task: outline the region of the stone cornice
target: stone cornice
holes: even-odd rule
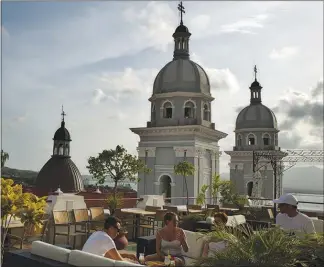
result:
[[[140,136],[159,136],[163,135],[165,136],[186,135],[195,135],[207,138],[212,140],[216,142],[226,137],[228,134],[225,133],[217,130],[212,129],[199,125],[189,125],[187,126],[175,126],[159,127],[145,128],[147,127],[135,128],[130,128],[131,131]]]
[[[176,96],[187,97],[195,97],[202,98],[206,100],[212,101],[216,98],[213,98],[212,96],[201,93],[197,93],[183,92],[170,92],[168,93],[156,94],[151,96],[148,100],[151,101],[153,101],[157,99],[163,98],[178,97]]]
[[[253,157],[253,151],[225,151],[226,154],[231,156],[231,157],[235,156],[246,157]],[[255,151],[257,152],[264,152],[266,154],[276,156],[279,158],[284,158],[288,154],[282,151],[276,150],[271,151],[267,150],[263,151],[261,150]]]
[[[273,128],[245,128],[247,129],[242,129],[234,130],[235,133],[244,133],[253,132],[251,133],[258,132],[274,132],[276,133],[281,132],[277,129]]]

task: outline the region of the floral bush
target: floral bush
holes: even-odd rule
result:
[[[31,233],[42,227],[40,226],[45,213],[46,201],[46,197],[39,198],[35,195],[31,193],[23,193],[22,189],[22,185],[13,183],[15,182],[11,179],[7,179],[1,178],[1,226],[2,230],[1,237],[1,262],[2,262],[6,237],[7,235],[10,223],[14,218],[22,220],[21,221],[28,230]]]

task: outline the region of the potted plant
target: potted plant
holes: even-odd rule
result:
[[[226,240],[227,245],[225,249],[212,254],[213,255],[207,257],[198,259],[195,265],[200,266],[253,267],[277,267],[318,266],[322,266],[323,261],[323,242],[321,243],[316,242],[313,237],[309,239],[316,244],[318,254],[316,257],[320,265],[310,265],[312,264],[310,255],[316,255],[315,249],[309,248],[309,243],[306,247],[308,240],[289,235],[277,227],[269,229],[264,229],[260,231],[253,231],[246,226],[238,226],[233,229],[229,230],[225,228],[220,231],[215,231],[208,234],[209,240]],[[308,249],[308,255],[304,249],[301,249],[307,247]]]
[[[3,258],[6,238],[8,233],[10,223],[13,218],[20,219],[29,233],[28,234],[32,235],[36,229],[41,227],[41,221],[45,213],[46,201],[46,197],[40,198],[31,193],[22,193],[22,186],[18,184],[14,184],[14,181],[11,179],[7,179],[1,178],[1,224],[2,228],[1,239],[1,263],[3,262]]]

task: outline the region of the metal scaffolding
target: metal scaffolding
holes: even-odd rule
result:
[[[324,155],[324,150],[305,150],[299,149],[295,150],[289,149],[291,150],[263,150],[253,151],[253,176],[257,182],[256,184],[258,188],[262,182],[262,178],[260,175],[260,170],[265,167],[269,164],[271,164],[273,171],[274,186],[273,197],[274,199],[280,196],[282,188],[282,178],[283,172],[293,167],[298,163],[313,163],[311,164],[323,163]],[[276,205],[274,205],[274,212],[276,215]]]

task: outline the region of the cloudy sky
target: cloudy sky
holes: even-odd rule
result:
[[[71,151],[72,158],[83,174],[87,173],[87,157],[122,143],[131,153],[136,153],[138,138],[128,128],[145,126],[149,118],[149,98],[152,92],[152,85],[157,72],[172,58],[173,44],[172,34],[180,21],[176,6],[178,2],[152,2],[122,1],[110,2],[66,2],[2,2],[2,148],[10,154],[9,167],[39,171],[52,154],[52,139],[55,131],[60,125],[62,103],[67,114],[66,125],[72,136]],[[192,33],[190,45],[191,59],[201,64],[209,75],[214,98],[212,116],[217,129],[229,133],[228,137],[220,142],[221,150],[231,149],[234,141],[233,131],[238,109],[249,103],[249,86],[253,79],[253,66],[257,63],[259,80],[263,87],[263,103],[275,110],[281,129],[279,140],[281,148],[322,148],[323,136],[323,3],[307,1],[301,2],[184,2],[186,13],[183,21]],[[228,172],[228,156],[222,156],[221,172]]]

